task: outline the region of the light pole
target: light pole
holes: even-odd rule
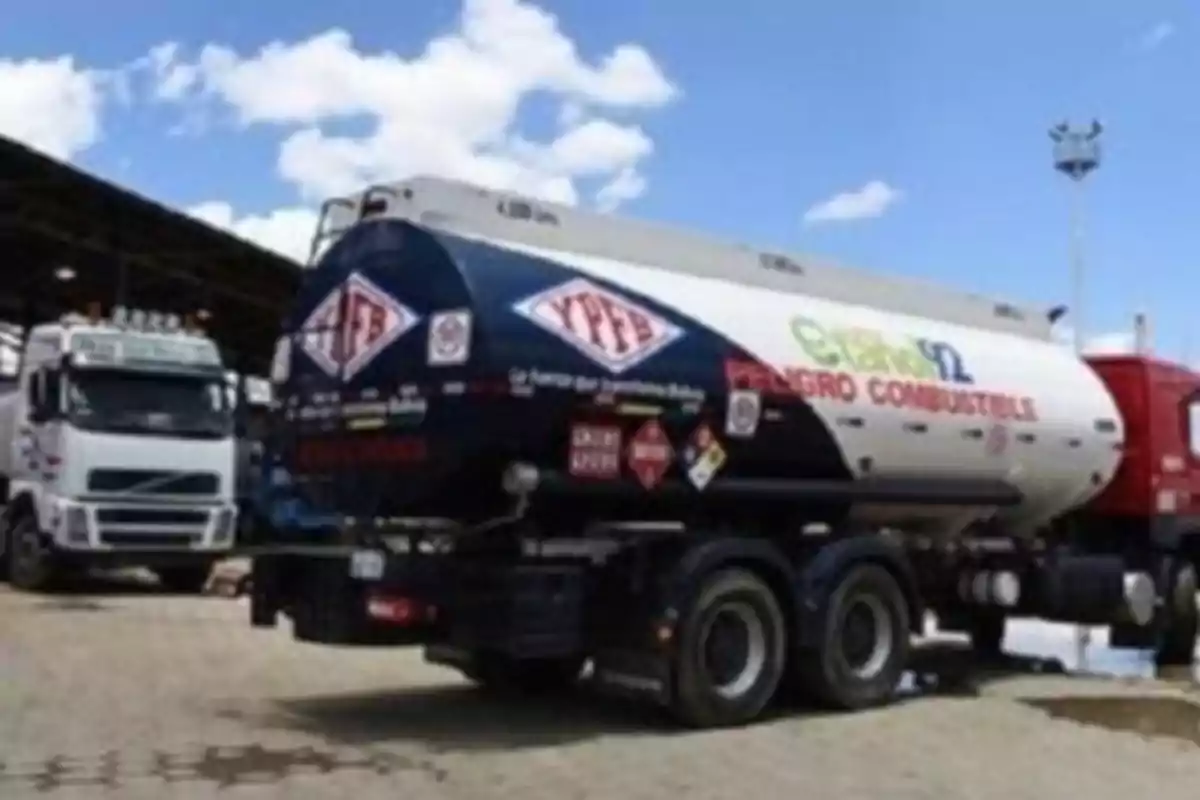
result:
[[[1084,338],[1085,273],[1084,254],[1084,201],[1085,179],[1100,166],[1101,157],[1100,136],[1104,128],[1098,120],[1093,120],[1088,129],[1073,129],[1066,120],[1049,129],[1049,135],[1053,143],[1054,168],[1072,180],[1070,210],[1071,244],[1070,250],[1071,272],[1071,312],[1073,316],[1073,346],[1076,354],[1082,354]],[[1087,649],[1090,642],[1090,629],[1084,626],[1076,626],[1075,637],[1077,669],[1084,669]]]
[[[1100,166],[1101,160],[1100,136],[1104,128],[1098,120],[1093,120],[1088,129],[1073,129],[1065,120],[1049,130],[1050,137],[1054,143],[1053,154],[1055,169],[1070,178],[1073,184],[1071,202],[1071,297],[1073,320],[1073,344],[1077,353],[1083,350],[1085,287],[1084,245],[1084,195],[1085,179]]]

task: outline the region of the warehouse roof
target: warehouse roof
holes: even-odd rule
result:
[[[233,363],[250,372],[265,373],[280,320],[299,283],[301,265],[121,187],[39,153],[11,139],[0,136],[0,256],[6,263],[0,281],[0,316],[31,323],[51,319],[94,301],[112,305],[120,291],[127,305],[183,314],[205,310],[209,329]]]

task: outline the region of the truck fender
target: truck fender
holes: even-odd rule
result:
[[[840,578],[852,567],[864,563],[876,564],[885,568],[895,577],[908,603],[913,633],[923,630],[925,609],[912,566],[903,548],[898,542],[881,536],[864,534],[835,539],[822,546],[815,556],[803,566],[797,580],[797,617],[796,646],[802,649],[816,648],[823,639],[827,606]]]
[[[704,540],[685,549],[666,572],[660,586],[658,620],[673,629],[681,616],[680,610],[696,593],[705,578],[717,569],[735,565],[747,568],[755,572],[776,592],[780,606],[789,621],[796,619],[796,594],[792,589],[795,577],[794,570],[784,553],[768,541],[746,537],[722,537]]]

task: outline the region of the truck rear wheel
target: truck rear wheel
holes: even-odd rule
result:
[[[883,704],[892,699],[908,662],[910,647],[910,617],[906,599],[896,579],[885,568],[871,564],[852,567],[840,581],[827,603],[823,627],[823,638],[816,650],[798,658],[797,679],[806,692],[823,705],[840,710],[855,710]]]
[[[1162,609],[1163,620],[1156,653],[1156,662],[1162,666],[1185,666],[1194,663],[1197,637],[1200,632],[1200,611],[1197,607],[1196,596],[1199,586],[1195,567],[1189,563],[1183,563],[1174,570],[1165,604]]]
[[[14,588],[31,592],[43,591],[50,588],[56,576],[54,566],[54,553],[39,529],[36,519],[30,514],[21,514],[5,532],[7,537],[6,548],[9,579]]]
[[[785,619],[778,601],[770,587],[754,574],[741,568],[716,572],[704,582],[690,607],[684,611],[677,641],[674,669],[673,713],[681,721],[694,727],[713,727],[743,724],[756,718],[774,697],[784,674],[787,648]]]

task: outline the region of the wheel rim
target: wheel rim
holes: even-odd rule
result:
[[[850,673],[860,680],[870,680],[882,672],[891,658],[894,648],[894,626],[892,618],[882,600],[874,595],[862,595],[851,600],[844,615],[839,638],[839,647],[842,659]]]
[[[17,525],[13,531],[12,540],[12,565],[14,574],[23,578],[35,577],[39,571],[44,560],[45,548],[36,527],[24,523]]]
[[[720,606],[709,618],[703,629],[700,641],[703,669],[714,692],[724,699],[735,699],[745,694],[757,683],[765,669],[767,661],[767,638],[766,627],[755,609],[746,602],[731,602]]]

